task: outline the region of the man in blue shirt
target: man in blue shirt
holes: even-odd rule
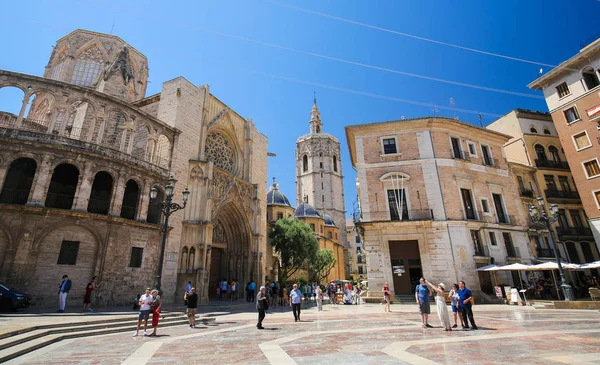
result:
[[[415,296],[422,318],[423,328],[430,328],[434,327],[428,324],[428,317],[430,313],[430,306],[429,297],[433,294],[429,288],[426,284],[424,278],[420,278],[420,283],[416,287]]]
[[[469,322],[467,322],[467,317],[471,324],[471,330],[477,330],[478,328],[474,321],[472,309],[472,294],[470,290],[466,286],[465,281],[460,281],[458,295],[459,293],[459,307],[461,308],[463,320],[463,329],[469,329]]]
[[[63,313],[65,309],[66,305],[67,296],[72,286],[72,282],[71,281],[68,277],[68,275],[64,274],[62,280],[63,278],[63,280],[59,286],[59,308],[58,312]]]
[[[252,302],[254,302],[255,298],[256,283],[253,281],[251,281],[250,286],[250,294]]]
[[[301,306],[302,300],[302,294],[300,290],[298,290],[298,286],[297,284],[293,284],[293,288],[290,293],[289,297],[289,301],[290,305],[293,309],[294,319],[295,317],[295,322],[300,321]]]

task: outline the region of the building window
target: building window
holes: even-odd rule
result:
[[[76,62],[71,83],[77,85],[81,86],[90,87],[94,85],[102,69],[103,64],[102,61],[92,60],[79,60]]]
[[[143,250],[143,248],[137,247],[132,247],[130,260],[129,267],[138,268],[140,268],[142,264]]]
[[[323,169],[323,162],[320,162],[319,165],[320,169]]]
[[[595,177],[600,175],[600,169],[597,158],[594,159],[583,163],[584,168],[588,179],[591,178]]]
[[[324,195],[322,195],[322,202],[324,202]]]
[[[396,154],[397,152],[396,142],[395,138],[384,138],[383,141],[383,150],[384,154]]]
[[[561,186],[561,190],[568,192],[572,191],[571,190],[571,189],[568,178],[567,176],[558,176],[559,184]]]
[[[550,153],[552,160],[556,162],[560,162],[561,161],[558,150],[557,148],[553,146],[549,146],[548,148],[548,152]]]
[[[563,209],[559,209],[558,212],[558,222],[560,227],[565,228],[569,228],[569,224],[566,215],[566,211]]]
[[[556,88],[558,92],[559,98],[565,97],[566,96],[570,94],[570,92],[566,82],[562,82],[564,83],[559,84]]]
[[[544,129],[544,134],[547,135],[551,135],[551,133],[548,129]]]
[[[598,209],[600,209],[600,190],[597,190],[592,192],[594,196]]]
[[[595,71],[592,67],[587,67],[583,69],[582,74],[584,82],[588,90],[590,90],[600,85],[600,81]]]
[[[75,265],[77,260],[78,253],[80,242],[74,241],[62,241],[61,247],[59,255],[57,262],[57,265]]]
[[[538,144],[537,143],[534,147],[536,154],[537,160],[542,161],[546,161],[547,159],[544,147]]]
[[[388,202],[390,214],[390,220],[395,221],[404,220],[408,220],[408,211],[406,197],[404,189],[388,189],[387,192]]]
[[[333,233],[329,231],[328,233],[327,231],[327,235],[329,239],[332,239],[333,235],[331,234]]]
[[[488,200],[486,199],[481,199],[482,212],[483,211],[485,213],[489,213],[489,207]]]
[[[493,246],[497,246],[497,242],[496,237],[494,232],[489,232],[490,242],[491,245]]]
[[[507,232],[503,232],[502,234],[505,245],[507,252],[507,256],[510,257],[517,257],[516,251],[514,246],[512,240],[511,234]]]
[[[469,153],[472,156],[477,157],[477,154],[476,147],[475,143],[471,142],[467,142]]]
[[[475,207],[473,206],[473,202],[472,198],[471,191],[467,189],[460,189],[463,204],[463,208],[465,213],[465,218],[469,220],[473,220],[476,219],[475,211]]]
[[[311,222],[310,227],[313,231],[313,232],[317,231],[315,229],[315,224],[312,224]]]
[[[574,106],[568,109],[567,109],[563,112],[567,121],[568,125],[572,123],[580,120],[580,117],[577,109],[576,106]]]
[[[588,135],[586,131],[585,130],[581,132],[572,136],[575,146],[577,151],[587,148],[591,146],[591,142]]]
[[[338,171],[337,162],[337,158],[334,154],[333,159],[333,168],[334,172],[337,172]]]
[[[492,194],[492,196],[498,220],[498,223],[504,224],[508,224],[509,220],[508,216],[505,211],[504,206],[503,197],[499,194]]]
[[[556,191],[557,189],[557,187],[555,183],[554,176],[552,175],[544,175],[544,179],[548,190]]]
[[[283,213],[279,212],[278,214],[277,212],[277,220],[283,219]]]
[[[481,145],[483,161],[483,164],[489,166],[494,166],[493,159],[491,155],[490,147],[489,146]]]
[[[532,126],[531,128],[530,126],[530,133],[532,133],[537,134],[538,132],[536,128]]]
[[[460,159],[462,159],[462,150],[460,144],[460,140],[457,138],[451,137],[451,144],[452,148],[453,158]]]
[[[60,63],[54,66],[52,70],[49,78],[55,80],[59,80],[62,75],[63,68],[64,66],[64,62],[60,62]]]
[[[360,236],[356,235],[355,238],[355,243],[360,243]],[[358,247],[357,250],[359,249]]]
[[[573,226],[579,228],[583,227],[583,224],[579,210],[569,210],[569,213],[571,217],[571,221],[573,222]]]
[[[308,159],[307,155],[304,155],[303,158],[303,172],[307,172],[308,170]]]
[[[472,230],[470,231],[476,257],[477,256],[486,256],[484,253],[483,246],[480,239],[479,231],[477,230]]]

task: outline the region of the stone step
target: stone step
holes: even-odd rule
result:
[[[49,330],[35,330],[42,332],[25,334],[20,338],[16,338],[7,346],[3,343],[0,352],[0,363],[10,360],[41,348],[60,341],[66,339],[95,336],[123,332],[134,332],[137,324],[137,320],[133,321],[127,322],[120,321],[115,323],[109,323],[78,326],[72,326],[63,329]],[[160,328],[189,324],[187,317],[179,314],[163,320],[161,318]],[[201,318],[197,319],[197,323],[204,323],[215,321],[215,318]],[[48,333],[52,331],[58,332]]]

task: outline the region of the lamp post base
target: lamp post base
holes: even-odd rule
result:
[[[561,286],[565,300],[566,301],[575,301],[575,298],[574,293],[572,288],[569,284],[565,283],[564,282]]]

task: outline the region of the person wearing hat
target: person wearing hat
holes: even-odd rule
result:
[[[436,286],[425,280],[425,283],[432,289],[436,292],[436,305],[438,314],[441,324],[445,331],[452,331],[448,312],[445,300],[445,286],[442,282]]]
[[[261,330],[265,328],[262,326],[262,322],[265,317],[265,312],[268,308],[268,303],[265,286],[261,286],[257,295],[256,300],[256,305],[258,312],[258,318],[257,329]]]

